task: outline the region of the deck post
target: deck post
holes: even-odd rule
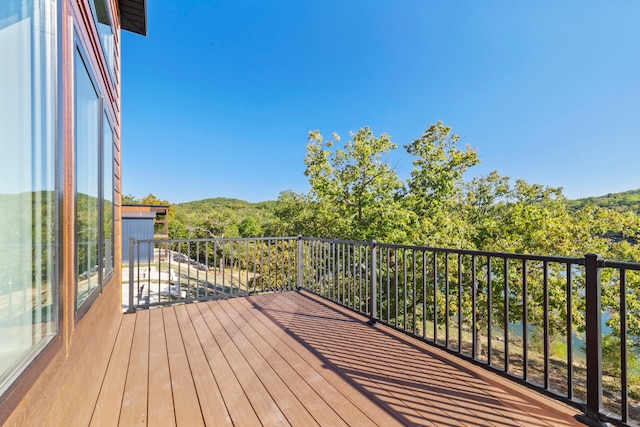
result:
[[[303,285],[303,259],[304,251],[302,235],[298,235],[297,240],[297,286],[298,290],[302,289]]]
[[[127,313],[135,313],[136,309],[134,303],[134,296],[133,292],[134,288],[134,259],[135,241],[133,237],[130,237],[129,240],[129,305]]]
[[[370,246],[370,264],[369,268],[370,284],[370,302],[369,309],[370,307],[369,319],[368,323],[372,325],[376,323],[377,304],[377,286],[376,279],[377,281],[376,268],[377,264],[376,255],[376,241],[371,239]]]
[[[602,257],[598,254],[586,254],[585,259],[586,287],[586,353],[587,375],[587,396],[586,415],[594,421],[599,422],[602,403],[602,329],[601,306],[601,272],[600,265],[602,261]]]

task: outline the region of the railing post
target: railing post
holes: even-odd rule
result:
[[[297,286],[298,290],[303,288],[303,260],[304,250],[302,237],[300,234],[297,239]]]
[[[599,421],[602,402],[602,329],[601,306],[601,273],[600,264],[603,258],[598,254],[586,254],[585,259],[586,287],[586,353],[587,375],[587,400],[586,415],[595,421]]]
[[[371,239],[370,246],[370,264],[369,268],[370,282],[370,317],[368,322],[371,326],[376,323],[377,304],[377,286],[376,279],[377,281],[376,268],[377,264],[376,255],[376,241]]]
[[[134,296],[133,292],[134,288],[134,259],[135,241],[133,237],[130,237],[129,240],[129,305],[127,313],[135,313],[136,309],[134,305]]]

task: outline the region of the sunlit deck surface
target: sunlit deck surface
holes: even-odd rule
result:
[[[284,292],[147,310],[124,316],[92,419],[92,425],[135,425],[170,426],[227,425],[368,426],[416,425],[439,426],[557,426],[582,425],[575,420],[576,410],[428,345],[412,339],[381,325],[368,326],[365,318],[304,292]]]

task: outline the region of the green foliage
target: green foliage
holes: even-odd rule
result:
[[[236,199],[222,198],[213,198],[202,200],[171,205],[170,212],[169,233],[171,238],[257,237],[261,237],[271,231],[279,231],[275,225],[273,212],[276,207],[275,202],[268,202],[252,203]]]
[[[621,342],[620,337],[614,334],[612,334],[603,336],[602,344],[603,366],[606,374],[620,377],[621,372],[620,359],[620,354]],[[640,356],[634,352],[628,352],[627,356],[628,360],[628,367],[629,371],[637,373],[640,369]],[[640,385],[640,380],[634,384],[635,385]]]
[[[480,162],[477,153],[469,146],[461,150],[459,136],[451,132],[451,128],[438,122],[427,129],[422,136],[404,147],[410,155],[414,156],[413,169],[407,183],[408,190],[402,204],[417,217],[410,236],[412,241],[431,246],[468,247],[470,236],[469,224],[462,211],[463,177],[468,169]]]
[[[262,228],[259,221],[256,217],[250,216],[252,217],[247,217],[243,219],[240,223],[238,227],[240,236],[243,237],[251,237],[262,236],[263,232]]]
[[[298,194],[292,191],[285,191],[280,194],[274,208],[274,220],[268,224],[266,234],[270,236],[288,236],[304,234],[309,224],[315,217],[311,214],[312,210],[309,202],[304,194]]]
[[[412,173],[405,183],[401,181],[386,159],[396,146],[386,133],[376,138],[368,127],[351,134],[351,141],[341,147],[338,135],[326,141],[318,131],[310,132],[305,163],[311,189],[309,194],[282,193],[276,205],[272,231],[283,234],[367,240],[501,252],[580,257],[592,252],[601,253],[605,258],[640,262],[640,216],[636,213],[640,191],[628,192],[582,203],[566,201],[561,189],[508,178],[495,171],[486,176],[464,181],[465,173],[480,162],[476,151],[469,147],[460,148],[460,138],[439,121],[428,128],[420,138],[404,147],[414,157]],[[528,321],[535,331],[531,337],[534,347],[545,315],[543,264],[531,262],[527,273],[528,293],[522,296],[522,266],[509,265],[507,273],[502,265],[478,265],[479,271],[491,270],[491,279],[479,277],[475,296],[478,308],[476,335],[488,329],[488,314],[482,311],[490,294],[495,311],[491,322],[498,326],[504,322],[502,290],[506,273],[510,279],[509,320],[522,318],[522,297],[528,300]],[[566,265],[547,265],[548,303],[548,327],[554,354],[559,358],[567,352],[561,339],[566,339]],[[627,303],[629,343],[635,350],[640,349],[640,315],[640,278],[629,274]],[[609,340],[619,336],[619,295],[616,290],[618,279],[609,272],[603,275],[602,308],[611,314]],[[584,325],[583,277],[578,273],[572,282],[574,299],[572,315],[577,329],[582,332]],[[438,316],[440,320],[454,309],[447,308],[442,287],[435,295],[423,295],[429,305],[437,298]],[[464,319],[471,317],[471,300],[466,296],[462,305]],[[412,321],[411,313],[392,313],[404,323]],[[393,297],[402,305],[414,295]],[[401,256],[410,263],[414,254],[409,250]],[[463,275],[470,271],[469,260],[463,260]],[[395,279],[387,277],[383,267],[381,282]],[[432,319],[435,313],[420,313]],[[418,283],[423,279],[418,271]],[[419,288],[416,297],[421,298]]]
[[[409,215],[402,203],[404,186],[393,169],[386,160],[386,156],[397,146],[386,133],[375,138],[370,128],[366,127],[350,135],[352,139],[345,144],[343,149],[332,149],[341,139],[334,133],[332,139],[324,140],[319,131],[310,132],[305,163],[307,167],[305,173],[312,187],[310,194],[301,196],[297,200],[305,200],[305,205],[297,212],[289,212],[307,221],[294,220],[301,228],[294,230],[302,234],[319,236],[364,240],[376,238],[391,241],[405,240],[405,228]],[[291,205],[297,198],[285,193],[282,203]]]
[[[127,205],[141,204],[140,200],[136,199],[134,195],[132,194],[122,195],[122,204]]]
[[[367,126],[352,134],[350,140],[340,148],[340,137],[334,133],[328,141],[317,131],[310,132],[305,163],[311,189],[308,194],[298,194],[288,191],[281,194],[274,208],[274,218],[265,229],[273,234],[304,235],[369,240],[496,251],[550,255],[581,256],[589,252],[597,252],[606,257],[627,261],[640,260],[636,244],[640,234],[640,216],[628,210],[599,207],[589,203],[577,209],[575,203],[566,200],[561,189],[511,179],[495,171],[486,176],[464,181],[465,173],[480,162],[477,152],[469,146],[460,147],[460,137],[441,121],[427,128],[422,136],[404,147],[414,158],[412,172],[406,182],[401,181],[387,159],[397,146],[386,133],[376,138]],[[639,190],[608,196],[607,201],[617,200],[631,203],[640,194]]]
[[[640,214],[640,189],[639,189],[618,193],[611,193],[603,196],[595,197],[590,197],[568,201],[568,207],[573,211],[581,209],[591,205],[614,210],[620,212],[630,212]]]
[[[566,360],[568,356],[568,347],[566,341],[557,340],[551,343],[551,354],[557,358],[561,360]]]
[[[154,194],[150,193],[150,194],[143,198],[140,202],[140,204],[147,205],[170,205],[169,201],[165,200],[161,200],[157,198]]]
[[[419,215],[427,215],[431,212],[446,206],[450,207],[456,203],[461,193],[461,186],[465,172],[471,167],[480,163],[477,153],[468,145],[464,151],[458,147],[460,140],[459,136],[451,132],[451,128],[439,122],[429,127],[420,138],[405,146],[408,153],[416,157],[413,162],[414,168],[408,181],[409,197],[414,211]]]

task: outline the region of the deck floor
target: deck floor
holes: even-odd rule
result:
[[[217,425],[258,426],[420,425],[433,426],[553,426],[583,425],[575,421],[576,410],[498,376],[436,348],[409,338],[386,327],[366,325],[364,318],[305,292],[285,292],[147,310],[124,316],[91,421],[92,425],[210,426]]]

